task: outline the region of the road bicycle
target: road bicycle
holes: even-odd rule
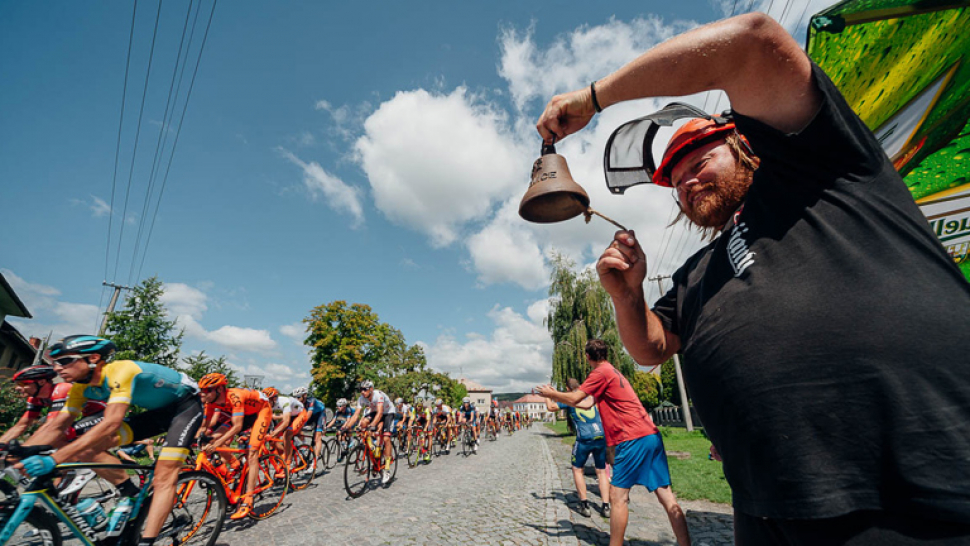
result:
[[[498,436],[498,428],[496,424],[493,420],[489,420],[487,424],[485,433],[486,437],[489,441],[493,441],[497,440]]]
[[[244,497],[249,469],[247,438],[241,438],[237,448],[223,447],[215,448],[216,457],[211,456],[202,449],[197,451],[192,465],[186,467],[182,472],[205,471],[217,477],[221,489],[230,506],[235,510]],[[252,494],[252,509],[248,517],[255,520],[266,519],[278,510],[282,504],[289,486],[289,474],[282,458],[278,455],[266,451],[265,446],[261,449],[258,459],[257,482]]]
[[[459,434],[459,440],[462,447],[462,454],[467,457],[474,453],[477,443],[472,426],[464,422],[461,426]]]
[[[330,443],[326,437],[322,438],[320,448],[320,452],[316,454],[314,439],[316,428],[311,425],[303,428],[299,434],[294,436],[294,443],[296,446],[305,445],[310,447],[316,458],[315,475],[319,475],[336,465],[336,461],[331,466],[331,457],[336,458],[336,454],[332,454]]]
[[[313,449],[309,444],[295,442],[299,438],[295,435],[291,442],[291,459],[288,470],[289,474],[289,487],[294,490],[304,490],[309,486],[316,474],[317,464],[317,459]],[[277,455],[280,455],[283,451],[283,445],[284,439],[273,437],[267,437],[267,444],[274,444]]]
[[[414,467],[421,462],[430,463],[430,459],[427,455],[431,454],[432,446],[430,433],[421,426],[416,425],[412,426],[407,437],[405,454],[409,467]]]
[[[345,464],[344,475],[344,482],[346,491],[351,498],[359,498],[371,486],[371,482],[376,479],[383,482],[382,475],[385,470],[389,473],[389,479],[382,485],[386,488],[393,482],[396,476],[398,455],[393,443],[389,443],[391,452],[389,457],[383,457],[382,437],[375,438],[371,430],[357,431],[357,441],[355,446],[348,452]]]
[[[63,463],[56,466],[53,473],[35,478],[24,477],[12,468],[4,469],[0,482],[3,498],[0,502],[0,544],[60,546],[63,541],[61,526],[66,528],[70,536],[84,546],[134,546],[138,543],[153,496],[154,467],[127,463],[114,464],[96,463]],[[228,503],[216,476],[204,471],[181,472],[176,483],[176,494],[172,512],[166,520],[158,536],[159,543],[172,542],[181,545],[213,546],[219,538],[228,508]],[[54,483],[62,473],[89,469],[121,469],[144,477],[144,486],[133,500],[131,511],[118,536],[107,537],[105,533],[109,518],[103,503],[115,504],[120,495],[100,477],[88,484],[80,498],[74,495],[58,496]],[[10,444],[9,455],[19,458],[52,453],[51,446],[22,446]],[[20,493],[12,481],[22,484],[24,492]]]

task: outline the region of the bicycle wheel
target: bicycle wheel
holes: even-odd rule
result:
[[[364,446],[358,445],[347,453],[344,470],[344,483],[346,491],[351,498],[359,498],[365,491],[369,484],[371,472],[371,460]]]
[[[469,443],[469,439],[471,436],[470,430],[466,429],[461,433],[460,440],[462,451],[462,455],[466,457],[472,454],[472,447]]]
[[[62,538],[57,518],[45,510],[35,506],[20,525],[16,529],[6,544],[20,546],[61,546]],[[3,522],[12,514],[12,509],[9,514],[6,510],[0,515]]]
[[[334,459],[336,456],[331,454],[329,443],[324,440],[321,444],[320,454],[317,457],[317,464],[316,471],[318,476],[331,467],[330,464],[330,460],[333,455]]]
[[[310,445],[302,444],[293,449],[293,459],[290,470],[290,487],[295,490],[302,490],[307,488],[316,474],[317,464],[317,459],[313,449]]]
[[[486,432],[486,436],[489,441],[494,441],[498,438],[497,437],[492,426],[488,426]]]
[[[172,512],[163,525],[158,537],[170,539],[174,538],[179,545],[188,544],[200,546],[213,546],[219,537],[228,511],[228,502],[223,484],[216,476],[204,471],[181,472],[176,483],[176,493]],[[149,505],[147,503],[139,514],[140,524],[135,526],[140,534]]]
[[[282,457],[276,454],[265,453],[259,457],[258,466],[257,482],[253,497],[253,505],[249,517],[256,520],[265,519],[275,513],[282,504],[289,486],[289,472]]]
[[[336,467],[339,463],[344,462],[343,459],[346,455],[344,445],[335,438],[333,437],[326,441],[330,454],[329,460],[327,462],[327,469],[330,470]]]
[[[420,444],[421,440],[417,435],[413,434],[408,436],[405,448],[405,455],[409,467],[413,468],[418,464],[420,456]]]
[[[390,477],[387,483],[383,484],[386,489],[395,479],[398,465],[398,451],[395,445],[391,442],[391,451],[392,451],[390,459],[385,458],[383,464],[390,464],[385,470],[389,472]]]

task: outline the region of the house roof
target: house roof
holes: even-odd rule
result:
[[[11,316],[27,318],[33,318],[29,311],[24,304],[16,294],[13,289],[0,272],[0,312]]]
[[[468,392],[486,392],[491,393],[492,389],[485,388],[485,387],[469,379],[465,378],[460,378],[459,382],[465,386]]]
[[[526,394],[513,402],[514,404],[529,403],[537,403],[544,404],[546,399],[541,396],[533,394]]]

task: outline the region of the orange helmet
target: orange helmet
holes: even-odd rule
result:
[[[221,386],[227,385],[227,379],[225,375],[220,373],[211,373],[202,377],[199,383],[199,387],[205,389],[209,389]]]
[[[719,123],[711,119],[703,118],[694,118],[677,129],[667,145],[660,165],[653,174],[652,182],[660,186],[672,187],[671,172],[678,162],[693,150],[718,139],[725,139],[730,133],[735,132],[735,122],[729,121]]]
[[[273,387],[268,387],[264,389],[263,388],[262,392],[266,397],[270,399],[279,395],[279,390]]]

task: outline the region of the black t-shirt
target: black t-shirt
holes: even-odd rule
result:
[[[865,508],[909,512],[970,523],[970,363],[964,341],[970,336],[970,286],[944,250],[878,143],[821,69],[813,65],[814,78],[822,96],[822,106],[807,128],[789,136],[753,119],[738,115],[736,123],[762,161],[742,209],[718,239],[691,257],[673,276],[674,286],[653,308],[666,328],[681,337],[685,379],[705,429],[724,458],[724,471],[733,491],[735,509],[751,515],[778,518],[826,518]]]

